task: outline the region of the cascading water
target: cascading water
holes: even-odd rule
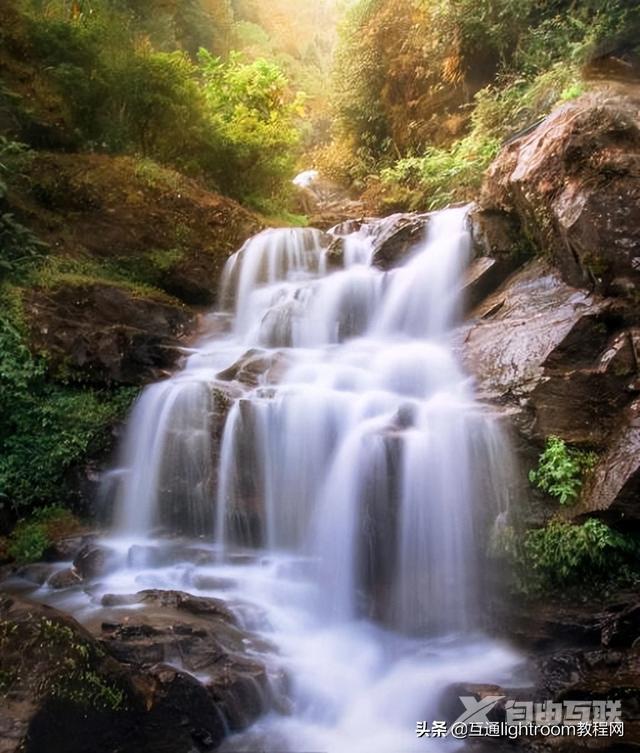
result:
[[[263,609],[268,632],[291,679],[294,710],[289,716],[272,713],[249,732],[225,744],[232,750],[407,751],[426,747],[414,734],[416,720],[438,718],[437,700],[444,686],[456,680],[500,681],[515,663],[510,651],[478,636],[485,583],[483,552],[488,531],[509,500],[509,456],[496,421],[474,401],[470,384],[456,363],[450,336],[459,312],[461,280],[470,250],[464,208],[430,215],[426,240],[397,268],[385,273],[372,264],[375,245],[385,226],[370,224],[342,236],[342,269],[333,270],[324,234],[314,230],[268,230],[251,239],[226,265],[221,299],[233,310],[227,334],[207,338],[188,359],[185,368],[169,381],[147,388],[133,412],[117,477],[118,536],[143,539],[161,530],[208,536],[219,554],[219,563],[209,569],[237,583],[230,595]],[[222,395],[231,405],[219,446],[215,447],[216,400]],[[235,553],[249,549],[257,555],[241,565],[232,562]],[[177,578],[175,567],[164,574],[168,586]]]

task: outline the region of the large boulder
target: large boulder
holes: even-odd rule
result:
[[[480,235],[489,246],[492,238],[500,244],[506,233],[515,233],[547,254],[557,265],[566,281],[575,286],[587,286],[607,294],[622,294],[632,300],[640,278],[640,100],[598,92],[585,95],[557,109],[537,127],[507,145],[490,168],[483,187],[476,225],[485,227]]]
[[[478,393],[481,397],[510,409],[520,430],[530,439],[541,443],[547,435],[557,434],[575,443],[591,446],[602,446],[619,412],[631,398],[627,388],[633,377],[634,365],[629,347],[624,347],[612,302],[568,285],[555,270],[542,261],[535,261],[525,267],[475,309],[470,320],[462,329],[459,339],[464,365],[476,377]]]
[[[385,271],[401,265],[416,248],[425,241],[429,217],[428,215],[394,215],[384,220],[371,224],[371,233],[374,238],[374,251],[371,264]]]
[[[26,294],[25,313],[30,329],[33,350],[46,354],[53,371],[67,377],[71,376],[86,382],[125,384],[138,384],[160,378],[175,362],[180,353],[178,348],[182,339],[190,330],[194,321],[192,313],[175,299],[145,294],[126,287],[97,281],[71,280],[52,289],[37,288]]]
[[[640,400],[635,400],[626,410],[609,440],[606,453],[601,457],[589,479],[581,497],[581,504],[576,514],[594,514],[604,515],[616,521],[622,519],[636,524],[640,523]]]

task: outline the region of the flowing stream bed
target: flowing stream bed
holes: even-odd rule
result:
[[[458,741],[418,739],[415,723],[443,718],[442,693],[453,682],[523,683],[516,652],[482,633],[488,589],[498,582],[487,566],[486,549],[495,525],[508,508],[512,474],[510,449],[496,418],[473,398],[473,386],[456,361],[451,336],[461,314],[462,280],[470,249],[464,207],[429,215],[425,238],[399,267],[385,272],[375,265],[374,253],[387,225],[382,221],[331,231],[339,259],[327,250],[332,237],[311,229],[268,230],[253,238],[229,260],[224,274],[220,311],[209,315],[210,330],[171,379],[146,388],[131,414],[119,464],[105,482],[105,494],[115,499],[115,518],[109,543],[120,563],[89,592],[40,593],[40,597],[88,622],[102,593],[129,594],[144,588],[176,589],[224,598],[246,627],[266,639],[260,658],[271,668],[277,705],[247,731],[226,740],[223,750],[346,753],[402,753],[458,745]],[[199,564],[187,553],[196,549],[211,554]],[[220,433],[220,404],[228,414]]]

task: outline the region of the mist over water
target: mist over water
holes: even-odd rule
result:
[[[482,636],[482,605],[488,586],[484,554],[492,526],[509,503],[511,453],[495,419],[474,401],[472,386],[456,361],[450,337],[461,311],[461,279],[471,251],[463,207],[430,215],[425,238],[401,266],[386,273],[371,264],[385,220],[343,235],[341,269],[333,269],[324,234],[310,229],[268,230],[249,240],[227,263],[220,297],[226,309],[211,319],[224,333],[205,337],[176,376],[146,389],[132,413],[115,481],[117,492],[116,542],[125,552],[131,543],[177,533],[198,538],[217,552],[217,564],[197,568],[178,559],[159,568],[132,558],[103,585],[111,591],[129,592],[146,585],[210,593],[232,600],[248,628],[261,632],[277,649],[266,657],[273,669],[284,667],[289,678],[288,713],[272,711],[250,730],[225,742],[225,750],[307,751],[409,751],[457,745],[454,741],[416,740],[415,721],[443,718],[438,702],[445,687],[455,681],[503,682],[518,662],[510,650]],[[231,404],[221,437],[213,441],[219,395]],[[226,589],[204,591],[193,586],[205,574],[223,579]],[[245,365],[253,369],[253,387],[234,380]]]

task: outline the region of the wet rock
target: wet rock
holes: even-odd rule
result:
[[[171,608],[187,612],[193,615],[215,617],[231,623],[236,623],[234,615],[226,606],[224,601],[210,597],[195,596],[184,592],[153,589],[147,589],[136,594],[137,603],[148,605],[155,605],[165,608]]]
[[[65,284],[51,290],[33,289],[25,300],[25,309],[34,350],[47,352],[52,369],[65,369],[66,379],[70,373],[90,382],[99,383],[139,384],[163,376],[181,354],[178,348],[181,339],[190,329],[194,320],[192,314],[182,305],[169,299],[157,299],[136,294],[123,287],[99,282],[84,282],[75,284]]]
[[[621,609],[619,612],[614,612],[603,621],[601,636],[601,641],[604,646],[615,648],[623,647],[628,648],[640,646],[640,604],[634,603]]]
[[[47,548],[44,555],[44,559],[49,562],[68,561],[72,561],[78,553],[85,545],[93,543],[97,538],[97,534],[78,534],[80,535],[66,536],[57,540]]]
[[[479,201],[482,212],[503,216],[503,227],[518,227],[521,237],[531,238],[537,248],[547,250],[569,284],[589,286],[603,293],[624,296],[632,300],[640,280],[640,121],[638,101],[627,97],[612,97],[602,93],[591,93],[557,109],[536,128],[506,146],[490,169]]]
[[[620,361],[608,355],[617,339],[618,321],[608,301],[567,285],[555,270],[536,260],[508,279],[503,286],[474,310],[472,320],[461,332],[460,345],[465,366],[477,379],[479,393],[483,397],[510,408],[518,429],[527,437],[541,441],[550,434],[557,434],[572,442],[595,446],[602,445],[615,422],[618,413],[631,398],[626,388],[630,376]]]
[[[51,588],[56,590],[69,588],[77,585],[82,582],[83,578],[75,568],[71,567],[59,571],[52,575],[47,581],[47,585]]]
[[[508,691],[498,685],[481,683],[463,682],[458,682],[447,687],[443,692],[439,700],[438,714],[437,718],[445,720],[450,724],[454,723],[466,709],[460,698],[465,697],[473,697],[479,701],[491,697],[502,697],[489,712],[487,717],[490,722],[505,722],[505,704]],[[519,699],[522,697],[518,694]]]
[[[51,608],[0,595],[0,620],[7,627],[0,655],[0,669],[9,684],[9,693],[4,697],[0,717],[3,753],[43,753],[93,753],[98,739],[100,750],[128,753],[201,753],[217,748],[229,731],[241,729],[269,706],[267,674],[258,660],[245,655],[249,643],[247,635],[218,615],[185,613],[186,620],[177,620],[171,606],[160,606],[155,614],[136,610],[134,619],[104,625],[100,642],[72,619]],[[100,696],[92,693],[93,686],[82,687],[85,676],[105,690]],[[158,625],[144,623],[145,615]],[[33,648],[24,652],[25,643]],[[175,603],[174,595],[167,602]]]
[[[465,310],[470,311],[480,304],[484,299],[497,289],[513,270],[511,264],[507,264],[495,258],[487,256],[483,256],[473,260],[466,269],[462,285],[462,292],[464,300]]]
[[[425,238],[428,221],[428,215],[399,215],[379,223],[373,231],[375,238],[375,249],[372,259],[372,265],[386,271],[402,264],[408,257]]]
[[[74,558],[73,563],[73,567],[82,579],[88,579],[100,577],[109,572],[116,565],[116,557],[113,551],[103,546],[89,543],[84,545]]]
[[[330,269],[340,269],[344,267],[344,238],[340,236],[336,236],[330,243],[326,251],[326,257],[327,267]]]
[[[580,506],[574,511],[577,516],[587,513],[599,513],[618,521],[637,523],[640,519],[640,400],[636,400],[627,409],[609,440],[607,451],[600,458],[583,491]]]
[[[223,381],[237,381],[249,387],[255,387],[261,384],[268,385],[278,383],[290,363],[288,356],[282,352],[275,352],[265,351],[254,347],[248,351],[237,361],[228,368],[217,374],[217,378]]]
[[[14,575],[36,585],[43,585],[50,577],[55,570],[55,567],[49,564],[43,563],[33,563],[17,568]]]

